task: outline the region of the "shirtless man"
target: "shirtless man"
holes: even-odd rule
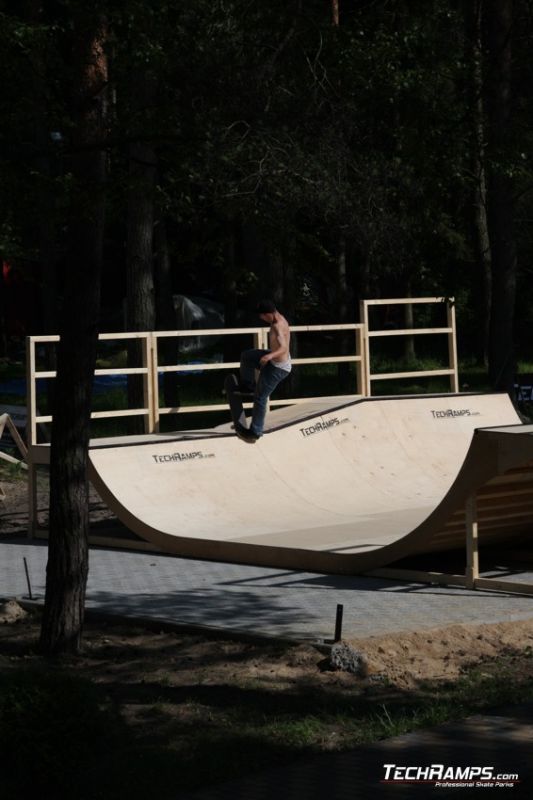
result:
[[[240,373],[240,385],[241,395],[253,394],[254,402],[251,425],[249,429],[243,428],[236,431],[242,437],[253,441],[263,436],[263,429],[268,399],[278,384],[289,375],[291,368],[291,361],[289,348],[290,342],[290,330],[288,322],[277,310],[275,304],[270,300],[261,300],[258,304],[256,309],[262,321],[270,324],[268,350],[256,349],[246,350],[241,354]],[[255,386],[255,370],[260,370],[258,381]]]

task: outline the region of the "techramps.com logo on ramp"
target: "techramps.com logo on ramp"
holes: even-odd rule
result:
[[[442,419],[449,418],[456,418],[468,416],[479,416],[481,412],[468,409],[444,409],[442,410],[431,410],[430,414],[431,413],[434,418]]]
[[[432,784],[436,789],[467,788],[498,788],[502,789],[513,788],[519,784],[520,780],[517,773],[496,773],[494,766],[446,766],[442,764],[432,764],[428,766],[403,766],[395,764],[383,764],[384,776],[380,783],[395,784]]]
[[[339,419],[337,416],[332,418],[326,419],[317,422],[307,427],[299,428],[300,433],[305,437],[311,436],[318,433],[321,433],[339,425],[345,424],[349,422],[348,418]]]

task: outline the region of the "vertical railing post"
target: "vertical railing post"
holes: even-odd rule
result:
[[[362,335],[364,358],[364,369],[363,373],[364,377],[364,396],[371,397],[371,384],[370,361],[369,330],[369,315],[367,302],[363,300],[360,303],[360,319],[363,325]]]
[[[477,506],[476,495],[474,494],[468,497],[465,504],[466,551],[466,570],[465,574],[467,581],[467,588],[475,588],[476,581],[479,577],[479,542],[478,537],[479,533],[478,526]]]
[[[160,416],[159,407],[160,403],[159,396],[159,384],[158,361],[158,338],[156,333],[150,333],[150,376],[152,388],[152,411],[151,415],[153,430],[155,432],[160,432]]]
[[[27,419],[26,434],[28,438],[28,453],[27,457],[28,471],[28,527],[27,534],[30,539],[34,537],[37,523],[37,491],[36,486],[37,482],[36,467],[33,461],[33,447],[37,442],[36,403],[35,370],[35,343],[32,337],[26,337],[26,411]]]
[[[355,362],[356,382],[356,394],[364,396],[365,395],[364,384],[364,360],[362,326],[354,329],[355,356],[361,359]]]
[[[459,393],[458,366],[456,334],[456,329],[455,306],[453,299],[449,299],[447,303],[447,325],[450,330],[448,334],[448,343],[449,361],[450,369],[453,369],[453,373],[450,376],[450,384],[451,390],[455,393]]]
[[[35,368],[35,343],[32,337],[26,337],[26,397],[27,427],[28,445],[31,446],[37,443],[36,405]]]
[[[254,334],[254,349],[268,349],[268,329],[264,328],[258,328]],[[267,413],[270,411],[270,396],[267,401],[266,409]],[[258,377],[256,374],[256,378]]]
[[[144,427],[145,433],[154,433],[154,409],[153,386],[152,367],[151,342],[151,333],[144,333],[142,336],[142,366],[145,371],[143,374],[143,404],[147,411],[144,415]]]

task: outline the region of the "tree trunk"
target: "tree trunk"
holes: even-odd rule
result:
[[[127,330],[132,332],[139,331],[151,331],[155,329],[155,299],[153,253],[154,215],[154,201],[156,173],[156,156],[151,145],[140,142],[133,142],[129,149],[129,173],[130,183],[128,196],[127,268]],[[141,376],[128,376],[128,408],[144,408],[143,382]],[[150,76],[143,74],[137,74],[133,84],[138,87],[139,102],[145,107],[153,99],[154,83]],[[128,367],[142,367],[141,346],[133,340],[128,347]],[[131,434],[145,432],[142,417],[131,417],[129,429]]]
[[[237,275],[239,264],[241,226],[238,220],[233,218],[228,221],[228,231],[224,246],[225,250],[223,277],[224,321],[226,329],[238,327],[238,312]],[[240,337],[230,336],[224,336],[222,345],[224,362],[239,361],[241,347],[251,347],[249,339],[239,342]]]
[[[52,433],[50,479],[50,528],[45,600],[40,643],[43,652],[78,651],[81,643],[88,564],[89,505],[88,500],[88,451],[93,377],[96,359],[104,219],[104,183],[106,171],[105,151],[90,146],[102,139],[105,132],[105,88],[107,80],[107,63],[104,47],[106,32],[105,21],[96,14],[80,13],[76,20],[72,70],[73,80],[72,142],[74,153],[71,168],[74,184],[68,231],[68,262],[58,357],[56,401]]]
[[[513,0],[485,0],[486,45],[487,55],[487,94],[488,134],[491,168],[487,192],[489,231],[492,261],[492,304],[489,351],[489,375],[492,388],[513,392],[515,361],[513,334],[516,287],[517,255],[514,228],[514,209],[513,180],[505,171],[505,145],[509,135],[511,112],[512,71],[511,40],[513,16]]]
[[[413,364],[416,360],[416,355],[415,340],[413,335],[406,335],[404,341],[404,357],[408,365],[409,364]],[[412,304],[406,304],[404,307],[404,325],[406,329],[414,329],[414,308]],[[406,296],[407,298],[412,297],[412,292],[411,279],[407,279]]]
[[[339,0],[331,0],[332,4],[332,22],[335,27],[339,27]]]
[[[464,0],[463,12],[465,21],[466,43],[466,59],[470,67],[469,84],[469,105],[471,124],[472,154],[472,172],[474,177],[473,204],[474,242],[478,280],[475,281],[477,294],[473,301],[479,322],[477,340],[477,350],[480,363],[488,367],[492,286],[492,269],[487,212],[486,129],[483,100],[482,17],[483,0]]]
[[[173,291],[171,262],[168,245],[166,220],[163,216],[158,222],[155,228],[155,288],[156,330],[174,330],[176,326],[176,318],[173,299]],[[163,373],[163,393],[166,406],[178,408],[180,403],[178,373]],[[176,343],[176,339],[160,339],[159,349],[166,365],[175,364],[179,353],[179,344]]]
[[[154,151],[151,146],[140,143],[133,143],[130,147],[130,177],[131,183],[128,196],[127,274],[127,322],[129,331],[148,331],[155,329],[155,298],[153,264],[154,198],[156,164]]]
[[[268,252],[268,281],[267,285],[268,291],[264,293],[274,301],[276,305],[286,313],[284,277],[284,267],[282,251],[278,246],[272,245]]]
[[[339,323],[344,324],[348,322],[348,298],[349,292],[347,276],[347,245],[345,235],[339,234],[337,239],[336,248],[336,280],[335,293],[337,310],[336,317]],[[350,387],[350,367],[348,363],[340,362],[337,369],[339,386],[340,392],[346,392]],[[347,335],[345,332],[341,332],[338,340],[340,343],[340,355],[345,355],[350,351],[349,341],[352,337]]]

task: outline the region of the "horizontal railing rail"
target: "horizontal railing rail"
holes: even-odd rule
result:
[[[99,341],[132,341],[137,340],[141,342],[142,366],[96,368],[94,376],[122,376],[137,375],[143,378],[143,406],[138,408],[91,411],[91,419],[102,419],[140,416],[144,417],[144,428],[147,433],[159,431],[161,416],[165,414],[207,412],[227,410],[227,403],[198,404],[160,407],[159,375],[171,373],[186,373],[218,370],[239,369],[239,361],[195,361],[165,365],[159,363],[158,344],[159,340],[204,337],[251,336],[253,346],[259,349],[268,349],[268,328],[203,329],[125,333],[110,333],[100,334]],[[355,363],[354,396],[364,395],[365,375],[363,325],[355,323],[341,324],[292,326],[291,334],[345,331],[354,333],[351,353],[321,357],[297,357],[291,360],[296,365]],[[27,338],[27,379],[28,435],[29,444],[37,444],[37,425],[52,422],[52,414],[38,414],[37,409],[37,380],[42,379],[53,379],[57,376],[54,370],[36,368],[36,345],[58,344],[60,336],[31,336]],[[269,401],[271,405],[291,405],[319,399],[319,397],[288,397]],[[245,407],[250,407],[252,403],[245,403]]]

